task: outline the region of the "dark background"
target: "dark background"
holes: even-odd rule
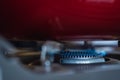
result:
[[[57,36],[68,36],[73,35],[71,36],[82,35],[118,35],[119,37],[120,31],[119,33],[120,27],[120,0],[115,0],[114,3],[100,2],[101,3],[95,2],[87,2],[84,0],[38,0],[1,0],[0,3],[0,12],[1,16],[0,20],[0,31],[1,35],[2,35],[9,38],[31,39],[51,39],[56,37]]]

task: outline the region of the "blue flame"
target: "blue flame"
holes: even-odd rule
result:
[[[61,51],[61,55],[64,56],[70,55],[75,56],[87,56],[88,55],[93,56],[97,56],[102,57],[106,55],[106,52],[104,51],[96,51],[93,49],[88,49],[80,50],[72,49],[68,49],[64,51]]]

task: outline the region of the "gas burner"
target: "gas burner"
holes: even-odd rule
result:
[[[45,41],[40,44],[40,42],[38,42],[34,45],[28,46],[25,45],[25,49],[29,50],[27,52],[21,51],[19,52],[21,53],[10,54],[10,57],[8,55],[8,58],[16,57],[19,57],[21,62],[25,65],[25,67],[35,72],[39,72],[40,74],[47,73],[54,73],[54,74],[63,72],[62,73],[67,72],[68,73],[72,71],[72,72],[79,73],[84,72],[95,71],[95,67],[96,69],[97,70],[102,70],[104,69],[102,68],[107,66],[108,68],[105,68],[105,70],[109,68],[109,69],[115,69],[110,67],[110,66],[115,65],[115,66],[120,65],[120,61],[113,57],[113,58],[108,56],[108,51],[114,50],[114,47],[118,46],[119,41],[117,40],[108,40],[110,41],[98,40],[100,41],[96,40],[92,41],[93,40],[83,41],[76,41],[72,40],[74,41]],[[106,47],[110,47],[110,50],[106,50],[105,46]],[[18,46],[20,47],[17,48],[22,47],[23,47],[23,44]],[[33,42],[30,42],[30,44],[33,44]],[[27,49],[29,48],[30,50]],[[30,49],[33,48],[35,49]]]
[[[96,63],[100,63],[105,62],[105,59],[102,57],[105,56],[106,53],[104,51],[98,52],[93,49],[78,50],[72,49],[68,49],[64,51],[61,51],[60,56],[60,63],[63,64],[87,64]]]
[[[101,40],[95,40],[97,41],[93,40],[93,41],[91,40],[77,41],[77,44],[76,41],[72,40],[73,41],[63,41],[59,42],[53,41],[47,41],[43,44],[41,52],[41,58],[40,58],[42,63],[44,64],[45,60],[49,60],[52,64],[54,61],[54,57],[55,59],[54,55],[57,54],[59,55],[60,60],[58,62],[61,64],[87,64],[100,63],[104,63],[105,61],[104,57],[106,54],[107,53],[105,49],[103,50],[98,49],[102,47],[102,46],[105,47],[109,47],[107,46],[111,47],[116,46],[118,45],[118,41],[116,40],[107,40],[109,41]]]

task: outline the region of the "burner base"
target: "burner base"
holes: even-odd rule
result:
[[[98,58],[94,59],[78,59],[80,60],[76,59],[78,60],[72,59],[64,59],[62,60],[61,58],[60,63],[65,64],[86,64],[97,63],[101,63],[105,62],[105,59],[103,58]]]

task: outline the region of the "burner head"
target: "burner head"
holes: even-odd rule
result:
[[[106,53],[103,51],[99,51],[101,52],[96,51],[93,49],[78,50],[72,49],[66,49],[68,50],[61,51],[60,56],[60,63],[63,64],[83,64],[98,63],[105,62],[105,59],[103,57]]]

